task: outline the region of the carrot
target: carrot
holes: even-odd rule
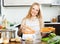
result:
[[[23,31],[24,34],[31,34],[35,33],[35,30],[34,30],[28,26],[24,25],[22,25],[25,29]]]

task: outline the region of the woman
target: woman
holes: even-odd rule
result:
[[[35,40],[39,40],[40,42],[41,38],[41,34],[40,30],[43,26],[44,28],[42,17],[40,9],[40,5],[38,3],[34,3],[32,4],[27,16],[22,20],[21,27],[23,35],[22,38],[23,39],[27,40],[28,39]]]

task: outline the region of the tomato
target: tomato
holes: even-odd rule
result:
[[[3,28],[0,24],[0,29],[2,29]]]

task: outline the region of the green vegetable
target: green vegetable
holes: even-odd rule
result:
[[[46,42],[51,38],[47,37],[46,38],[42,38],[42,41],[46,41]]]
[[[57,37],[54,37],[49,40],[48,39],[48,44],[60,44],[60,36],[55,36]]]

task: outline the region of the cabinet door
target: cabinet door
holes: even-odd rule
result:
[[[60,0],[52,0],[52,5],[60,5]]]
[[[58,35],[60,35],[60,24],[54,24],[54,26],[56,29],[55,33]]]
[[[43,4],[51,4],[51,0],[40,0],[40,3]]]
[[[22,6],[29,6],[33,3],[36,2],[40,3],[40,0],[3,0],[3,6],[7,6],[8,8],[8,6],[12,7],[15,6],[13,7],[17,6],[15,7],[19,6],[17,7]]]

